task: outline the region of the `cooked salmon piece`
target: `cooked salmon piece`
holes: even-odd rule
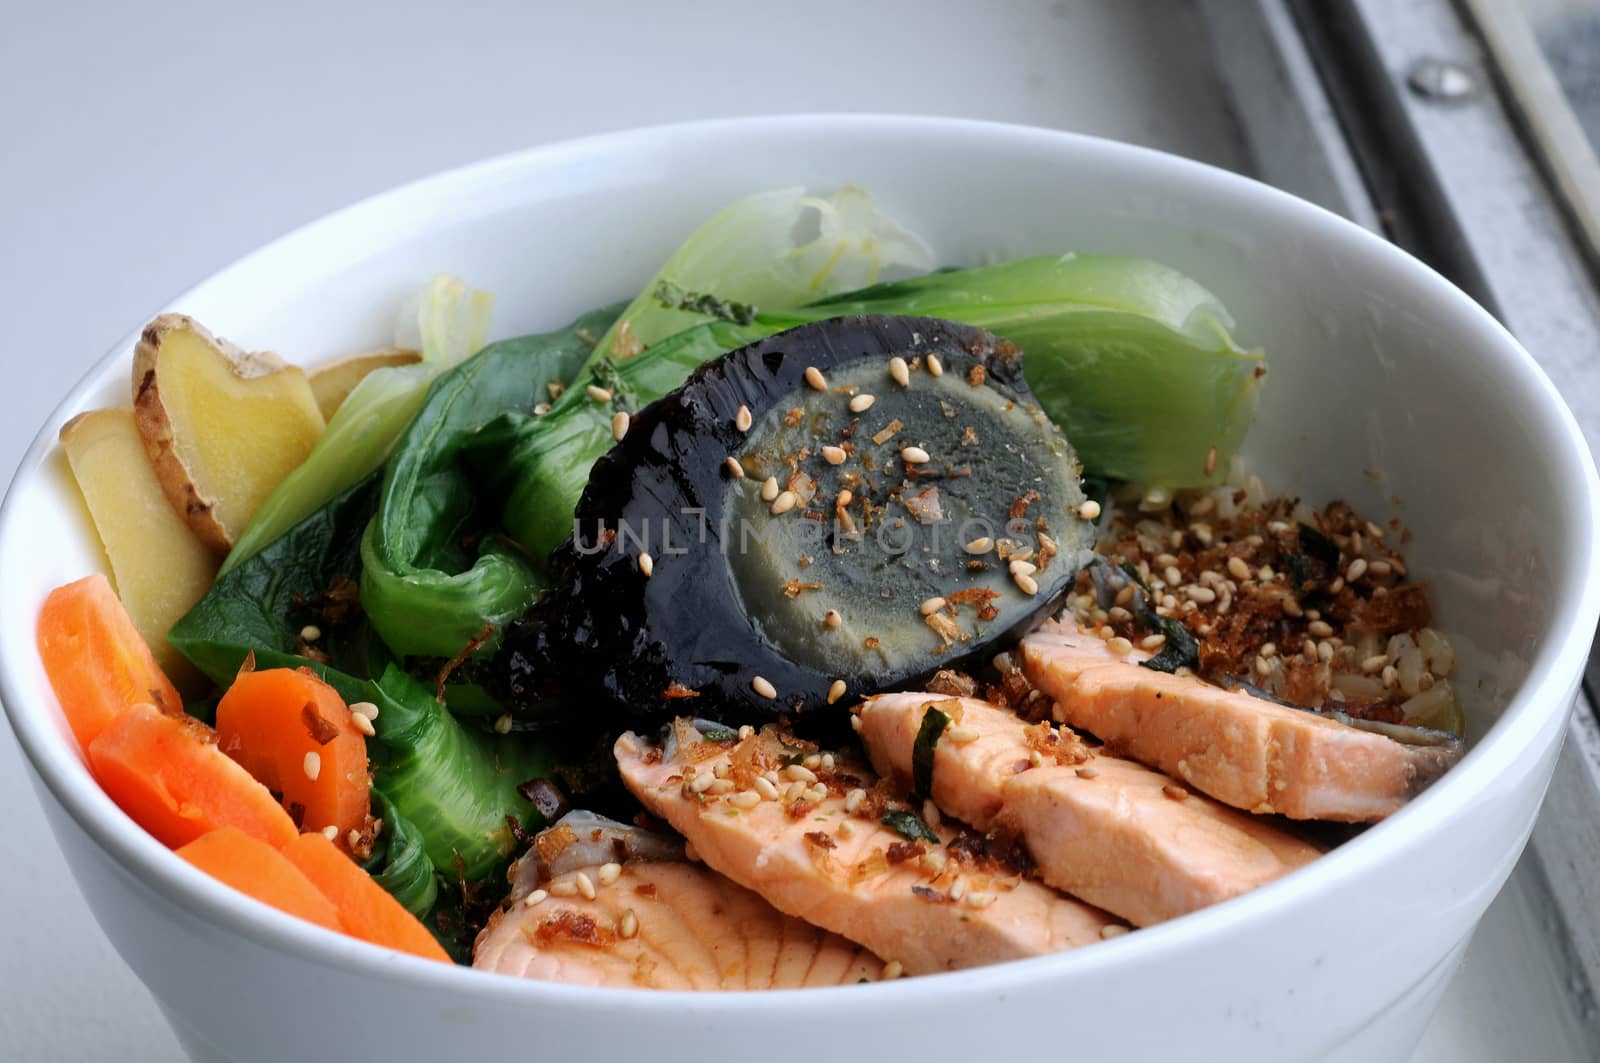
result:
[[[771,727],[727,743],[696,739],[686,721],[679,721],[665,751],[627,733],[616,742],[615,753],[624,782],[647,809],[675,827],[705,864],[762,896],[779,910],[849,938],[887,960],[889,972],[932,973],[1039,955],[1094,943],[1127,930],[1115,917],[1039,884],[984,848],[983,840],[894,807],[867,767],[841,754],[825,754]],[[925,831],[936,840],[916,840],[884,823],[886,818],[910,833]]]
[[[1322,851],[1271,822],[1236,811],[1175,784],[1170,778],[1136,763],[1090,749],[1074,732],[1045,723],[1029,725],[1011,711],[970,698],[901,692],[868,699],[858,710],[861,737],[876,769],[910,786],[913,782],[915,744],[927,710],[936,709],[950,719],[931,755],[930,796],[943,812],[976,826],[1020,839],[1045,882],[1141,926],[1174,918],[1251,890],[1315,859]]]
[[[1240,691],[1225,690],[1192,676],[1179,676],[1141,667],[1142,652],[1116,656],[1103,640],[1068,623],[1050,623],[1022,640],[1023,669],[1031,682],[1055,701],[1055,718],[1094,735],[1118,751],[1170,774],[1227,805],[1257,813],[1275,813],[1298,819],[1373,822],[1392,814],[1460,759],[1461,743],[1441,737],[1438,745],[1411,745],[1307,711],[1282,706]]]
[[[847,940],[780,913],[760,897],[703,866],[681,861],[582,866],[557,875],[537,887],[514,890],[508,905],[494,915],[477,940],[473,966],[519,977],[584,985],[682,990],[755,990],[847,985],[880,978],[884,965],[880,959]]]

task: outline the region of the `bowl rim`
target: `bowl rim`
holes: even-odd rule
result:
[[[1430,289],[1478,332],[1497,367],[1511,374],[1545,416],[1536,419],[1542,447],[1564,462],[1563,474],[1583,496],[1569,504],[1576,578],[1555,589],[1560,601],[1524,680],[1492,728],[1454,769],[1404,809],[1306,867],[1238,898],[1099,946],[897,982],[804,990],[690,992],[578,986],[501,976],[397,953],[305,923],[232,890],[182,861],[123,815],[91,779],[79,755],[48,720],[50,704],[16,680],[22,672],[0,646],[0,701],[35,778],[88,838],[141,886],[160,892],[213,926],[309,962],[440,991],[462,991],[484,999],[610,1012],[619,1006],[657,1014],[693,1009],[742,1014],[804,1002],[831,1009],[848,999],[888,1003],[903,995],[970,999],[972,991],[995,993],[1044,977],[1063,980],[1147,961],[1163,952],[1226,936],[1231,927],[1329,891],[1409,848],[1415,840],[1464,814],[1466,799],[1524,760],[1537,739],[1549,729],[1546,745],[1558,742],[1600,613],[1600,572],[1594,543],[1600,522],[1600,484],[1592,456],[1573,415],[1540,365],[1490,314],[1438,273],[1404,251],[1342,217],[1254,179],[1150,148],[1083,134],[1010,123],[930,116],[820,113],[741,117],[663,124],[556,141],[457,166],[365,197],[297,227],[215,271],[165,304],[179,307],[196,292],[364,217],[431,201],[444,189],[473,186],[514,171],[531,178],[577,160],[634,157],[676,137],[721,138],[731,143],[749,134],[826,135],[869,132],[984,142],[987,147],[1097,154],[1110,163],[1249,198],[1254,209],[1278,214],[1347,252],[1384,257],[1413,284]],[[50,414],[22,458],[0,505],[0,549],[19,520],[18,484],[43,474],[62,423],[111,367],[127,357],[138,330],[120,339],[82,376]]]

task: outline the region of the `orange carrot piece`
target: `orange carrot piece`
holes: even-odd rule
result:
[[[341,838],[365,828],[369,812],[370,781],[365,740],[352,722],[350,712],[336,691],[307,669],[276,669],[241,673],[219,703],[215,719],[221,748],[270,789],[278,793],[301,829],[316,832],[333,825]]]
[[[309,879],[335,907],[345,932],[357,938],[392,949],[447,963],[452,962],[446,952],[420,922],[364,870],[320,833],[308,833],[300,836],[283,849],[283,855]]]
[[[197,838],[177,850],[177,855],[219,881],[268,905],[331,930],[343,931],[333,903],[289,860],[278,850],[258,839],[231,827],[223,827]]]
[[[88,757],[92,774],[115,803],[152,835],[174,849],[221,827],[231,827],[276,847],[292,841],[298,833],[292,820],[268,790],[218,748],[214,731],[184,714],[170,715],[146,703],[125,710],[89,744]]]
[[[35,640],[47,675],[81,748],[85,749],[121,712],[136,703],[147,703],[169,713],[182,713],[182,700],[154,657],[104,575],[96,574],[54,589],[40,611]]]

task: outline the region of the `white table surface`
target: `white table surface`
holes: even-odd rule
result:
[[[666,4],[617,0],[604,5],[403,3],[325,4],[290,1],[224,10],[225,4],[15,4],[0,9],[0,297],[12,412],[0,420],[0,475],[8,475],[47,411],[98,355],[175,293],[268,239],[347,202],[443,167],[567,136],[688,118],[793,111],[910,112],[1003,119],[1108,135],[1248,171],[1241,139],[1222,101],[1201,27],[1185,2],[1014,1],[987,5],[937,1]],[[13,737],[0,726],[0,867],[0,1059],[178,1061],[181,1055],[150,998],[104,939],[76,891],[23,775]],[[1538,941],[1538,906],[1519,885],[1498,901],[1418,1059],[1566,1059],[1570,1036],[1561,1023],[1517,1021],[1561,991],[1559,971]]]

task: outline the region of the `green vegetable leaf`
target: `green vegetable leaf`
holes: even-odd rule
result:
[[[925,712],[913,745],[913,779],[914,793],[925,797],[931,795],[935,754],[938,742],[951,722],[949,715],[935,707],[928,707]]]
[[[548,385],[569,379],[590,351],[583,338],[613,320],[614,309],[589,312],[562,331],[494,343],[439,377],[396,446],[385,473],[381,502],[361,544],[363,604],[376,631],[397,655],[453,658],[488,627],[498,630],[526,609],[541,584],[531,561],[497,535],[498,506],[482,504],[484,495],[460,456],[477,431],[508,412],[526,413],[546,398]]]
[[[939,838],[917,814],[906,810],[892,810],[885,812],[881,820],[883,824],[908,840],[915,841],[923,841],[938,844]]]
[[[419,831],[377,787],[371,793],[374,815],[382,819],[383,828],[371,857],[363,865],[376,882],[392,895],[417,918],[424,921],[433,908],[438,896],[438,881],[435,868],[429,859]]]

